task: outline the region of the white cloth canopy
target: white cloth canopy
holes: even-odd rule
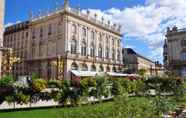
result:
[[[101,72],[89,71],[83,71],[75,70],[71,70],[71,71],[75,76],[84,77],[90,77],[98,75],[105,75],[106,74],[110,76],[121,77],[131,77],[129,76],[134,77],[138,77],[138,75],[136,74],[126,74],[113,72],[109,72],[105,73]]]
[[[84,77],[94,76],[98,75],[98,72],[88,71],[81,71],[75,70],[71,70],[71,71],[75,76]]]
[[[107,74],[111,76],[120,77],[138,77],[138,75],[136,74],[126,74],[113,72],[108,72]]]

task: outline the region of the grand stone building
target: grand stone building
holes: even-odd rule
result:
[[[4,0],[0,0],[0,46],[2,49],[3,45],[3,38],[4,24],[4,11],[5,5],[4,7],[5,1]],[[1,75],[1,68],[2,56],[2,52],[1,51],[3,50],[0,50],[0,77]]]
[[[174,74],[185,78],[186,76],[186,29],[179,29],[176,27],[172,27],[174,28],[167,28],[166,39],[165,38],[164,49],[164,54],[163,52],[164,58],[164,63],[167,70]]]
[[[122,52],[123,58],[123,62],[127,68],[128,73],[139,73],[137,72],[141,69],[145,69],[146,71],[145,75],[148,76],[159,76],[163,75],[163,69],[161,65],[157,62],[155,62],[141,55],[133,50],[134,49],[128,48],[123,48]]]
[[[120,32],[120,26],[115,24],[111,25],[110,21],[98,20],[97,15],[91,16],[89,11],[85,14],[78,9],[73,9],[68,6],[68,2],[69,1],[65,0],[64,7],[46,15],[42,15],[40,14],[37,18],[31,15],[31,19],[29,21],[20,23],[6,28],[4,36],[4,45],[14,49],[14,55],[21,58],[21,62],[14,65],[13,70],[14,75],[29,75],[34,73],[39,75],[44,78],[52,79],[71,78],[72,70],[76,70],[78,72],[84,72],[85,74],[93,72],[120,72],[122,69],[122,55],[121,40],[122,36]]]

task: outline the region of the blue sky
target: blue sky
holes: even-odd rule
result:
[[[122,32],[124,36],[122,42],[124,47],[131,47],[135,49],[139,53],[149,58],[155,60],[159,60],[161,63],[163,58],[162,53],[163,40],[165,39],[164,35],[166,30],[166,27],[171,26],[177,25],[179,29],[186,27],[186,14],[183,12],[186,11],[186,0],[178,0],[174,1],[170,0],[70,0],[70,4],[72,7],[76,7],[80,6],[82,10],[83,9],[89,9],[92,13],[96,13],[100,16],[103,16],[112,21],[122,25]],[[28,19],[28,13],[31,11],[36,13],[40,10],[45,11],[49,9],[54,9],[57,1],[58,5],[63,5],[63,0],[6,0],[6,8],[5,25],[13,24],[19,21],[23,21]]]
[[[29,12],[32,11],[35,13],[39,11],[37,10],[46,10],[55,8],[57,2],[59,6],[63,4],[63,0],[6,0],[6,11],[5,24],[12,22],[16,22],[20,20],[21,21],[27,19],[28,15]],[[89,8],[94,9],[98,9],[105,10],[114,7],[122,9],[127,7],[131,7],[135,5],[144,4],[144,1],[142,0],[70,0],[70,5],[74,7],[80,6],[83,9],[87,9]],[[124,1],[126,2],[123,2]]]

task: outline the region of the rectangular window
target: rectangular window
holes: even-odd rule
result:
[[[186,40],[184,38],[181,42],[181,46],[186,46]]]
[[[41,26],[40,31],[40,37],[43,37],[43,28]]]
[[[36,38],[36,34],[35,29],[32,29],[32,39],[35,39]]]
[[[52,24],[49,24],[48,27],[48,35],[51,35],[52,33]]]

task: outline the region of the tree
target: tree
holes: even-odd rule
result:
[[[144,78],[147,71],[146,69],[139,69],[138,72],[139,75]]]

